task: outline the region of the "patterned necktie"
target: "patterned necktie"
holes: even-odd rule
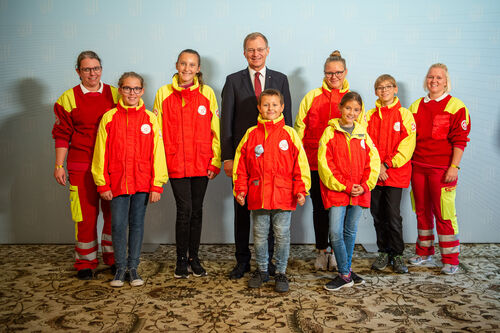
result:
[[[255,75],[254,80],[255,94],[258,99],[262,91],[262,88],[261,83],[259,78],[260,72],[256,72]]]

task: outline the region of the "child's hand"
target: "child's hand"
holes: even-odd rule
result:
[[[297,196],[297,203],[301,206],[303,206],[305,202],[305,197],[302,193],[298,193]]]
[[[388,174],[386,173],[387,169],[384,164],[381,164],[380,169],[379,180],[384,181],[386,181],[388,178]]]
[[[210,170],[207,171],[207,176],[209,180],[214,179],[217,175],[216,173]]]
[[[113,196],[112,192],[113,191],[110,190],[100,193],[101,198],[108,201],[112,200]]]
[[[364,189],[361,185],[355,184],[352,189],[351,194],[351,196],[355,197],[358,196],[362,195],[364,193]]]
[[[236,198],[236,201],[242,206],[244,206],[245,202],[245,195],[242,191]]]
[[[160,199],[161,198],[161,194],[157,192],[152,191],[151,193],[150,191],[150,200],[148,200],[152,203],[158,202]]]

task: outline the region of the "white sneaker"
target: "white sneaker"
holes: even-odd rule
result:
[[[328,259],[328,270],[331,271],[336,271],[337,269],[337,264],[335,256],[333,252],[332,252],[327,255]]]
[[[317,256],[315,260],[314,267],[317,271],[322,270],[322,271],[326,271],[328,267],[328,260],[327,253],[323,250],[318,250],[318,252]]]
[[[457,265],[448,264],[444,264],[441,270],[442,273],[448,275],[452,275],[456,273],[457,273],[459,266]]]
[[[412,256],[409,260],[408,258],[408,262],[410,265],[417,266],[424,264],[424,263],[432,261],[432,256],[421,256],[417,255],[413,257]]]

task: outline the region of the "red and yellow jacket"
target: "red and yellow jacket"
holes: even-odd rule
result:
[[[201,176],[206,176],[209,169],[218,175],[221,166],[220,133],[220,123],[218,107],[214,92],[209,86],[205,85],[201,88],[196,77],[194,79],[194,85],[185,89],[178,86],[178,74],[173,77],[172,83],[161,87],[156,94],[154,105],[154,111],[158,114],[159,120],[162,125],[167,164],[170,178],[179,178]]]
[[[59,98],[54,106],[54,111],[56,119],[52,132],[56,148],[68,148],[67,163],[68,170],[89,169],[92,161],[95,139],[100,120],[105,112],[115,107],[118,100],[118,93],[116,88],[103,83],[102,93],[94,92],[83,94],[80,84],[64,92]]]
[[[242,192],[247,196],[248,210],[268,209],[296,210],[297,202],[296,198],[299,193],[307,195],[310,188],[310,171],[306,155],[299,137],[293,129],[285,124],[283,115],[274,120],[264,120],[259,114],[257,126],[249,128],[238,146],[235,156],[233,168],[233,180],[234,186],[233,193],[235,197]]]
[[[380,169],[380,159],[376,148],[367,132],[365,127],[356,122],[351,136],[341,128],[338,119],[329,120],[329,125],[326,129],[319,142],[318,159],[319,160],[318,171],[321,181],[321,191],[324,207],[329,208],[333,206],[337,206],[358,205],[364,207],[370,207],[371,191],[375,186],[377,181]],[[351,192],[354,184],[358,184],[363,187],[364,192],[361,196],[352,197]]]
[[[451,163],[454,146],[463,150],[466,146],[469,140],[468,136],[470,132],[470,119],[468,110],[462,101],[450,95],[448,95],[438,101],[421,98],[414,102],[409,109],[413,114],[417,126],[416,143],[416,147],[413,156],[412,161],[428,165],[448,167]]]
[[[329,120],[336,118],[340,118],[341,115],[338,106],[342,98],[349,90],[349,84],[347,80],[344,80],[342,89],[330,89],[325,81],[323,81],[322,87],[314,89],[307,93],[300,104],[294,127],[302,141],[307,155],[311,170],[318,170],[317,152],[319,140],[328,124]],[[366,123],[364,116],[364,112],[361,112],[357,122]]]
[[[168,176],[160,127],[156,116],[145,108],[142,98],[137,108],[124,106],[121,98],[117,107],[109,111],[102,117],[97,134],[92,165],[92,172],[97,188],[100,193],[111,190],[114,197],[126,194],[134,194],[138,192],[155,192],[162,193],[162,186],[168,181]]]
[[[387,171],[388,177],[386,181],[378,181],[376,185],[403,188],[409,187],[411,176],[411,158],[415,148],[416,126],[413,116],[410,111],[402,107],[398,98],[397,96],[391,105],[382,107],[379,100],[376,101],[376,107],[367,112],[368,134],[376,146],[382,163],[386,163],[390,167]]]

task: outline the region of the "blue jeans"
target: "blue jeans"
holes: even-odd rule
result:
[[[350,272],[352,258],[356,237],[357,227],[362,211],[362,206],[349,206],[341,206],[337,207],[333,206],[329,209],[329,236],[332,243],[331,246],[334,252],[337,263],[338,272],[344,275],[348,275]]]
[[[291,212],[278,209],[274,210],[269,210],[261,209],[251,211],[251,216],[253,224],[254,246],[256,256],[256,260],[259,270],[264,272],[268,271],[268,264],[269,260],[268,253],[268,242],[269,230],[272,220],[275,242],[274,255],[276,259],[276,272],[279,273],[285,274],[290,250],[290,234]]]
[[[118,270],[123,270],[137,268],[139,264],[142,243],[144,230],[144,219],[149,197],[149,193],[139,192],[132,195],[123,195],[113,198],[111,202],[112,226],[112,238],[115,257],[115,263]],[[127,257],[127,225],[128,227],[128,260]]]

